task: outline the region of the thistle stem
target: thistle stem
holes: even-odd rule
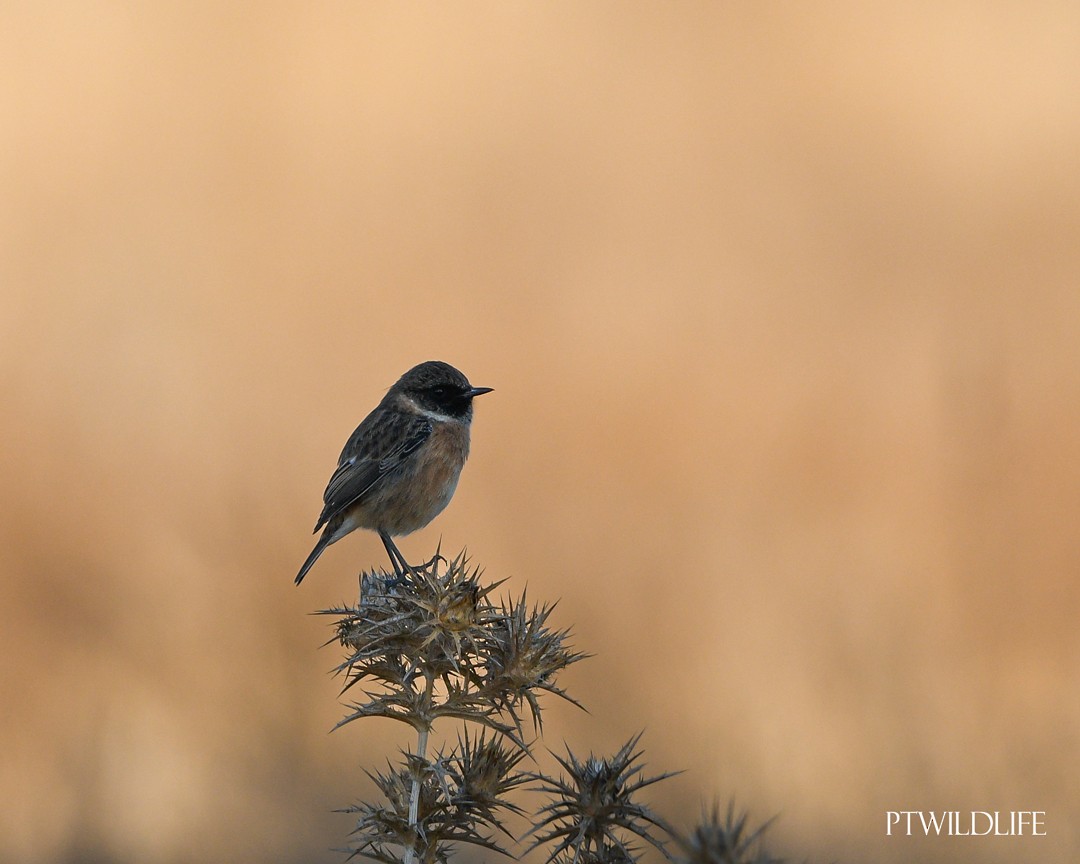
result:
[[[414,864],[416,853],[416,845],[415,838],[420,834],[417,830],[418,820],[418,807],[423,777],[419,774],[414,774],[412,782],[409,811],[409,825],[413,832],[414,841],[406,851],[404,864]],[[430,728],[430,714],[429,709],[431,704],[433,684],[433,678],[429,673],[426,677],[426,684],[422,702],[425,722],[418,732],[416,755],[420,761],[426,760],[426,753]]]

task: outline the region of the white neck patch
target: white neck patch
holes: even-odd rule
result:
[[[438,422],[446,422],[464,424],[468,423],[465,418],[455,417],[422,407],[413,398],[405,396],[404,400],[415,412],[431,420]]]

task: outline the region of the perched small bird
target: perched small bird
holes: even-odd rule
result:
[[[469,452],[473,397],[492,391],[486,387],[473,387],[462,373],[445,362],[429,361],[411,368],[391,387],[377,407],[360,423],[345,445],[324,494],[324,507],[314,530],[326,527],[295,579],[298,585],[326,547],[360,527],[378,532],[396,573],[411,569],[391,538],[408,534],[426,526],[450,503]]]

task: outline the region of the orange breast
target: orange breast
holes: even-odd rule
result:
[[[425,526],[446,507],[453,495],[469,450],[469,432],[467,427],[455,422],[436,423],[431,436],[410,457],[393,476],[388,477],[350,514],[360,527],[385,531],[394,536],[406,535]]]

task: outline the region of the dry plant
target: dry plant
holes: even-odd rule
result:
[[[548,622],[555,605],[530,604],[524,591],[518,598],[492,599],[501,582],[482,586],[479,568],[470,567],[464,552],[450,561],[438,554],[428,563],[396,575],[383,571],[362,573],[358,604],[319,612],[335,616],[336,641],[346,649],[347,657],[335,670],[343,679],[348,711],[338,726],[369,717],[384,717],[410,725],[416,732],[416,747],[384,772],[368,772],[383,799],[346,808],[357,818],[347,853],[389,864],[445,863],[460,843],[485,848],[513,858],[506,845],[515,839],[505,819],[511,814],[531,820],[526,852],[544,847],[548,864],[585,864],[638,861],[642,851],[633,838],[659,849],[669,860],[686,864],[776,864],[760,849],[761,829],[748,834],[744,817],[720,821],[718,807],[685,839],[635,798],[640,790],[671,775],[644,777],[636,735],[610,758],[555,756],[562,769],[558,778],[520,768],[542,726],[541,696],[550,694],[581,705],[556,684],[559,672],[586,656],[568,645],[569,630],[552,628]],[[456,743],[446,749],[432,749],[429,736],[440,717],[458,722]],[[545,794],[547,801],[531,818],[510,795],[523,787]],[[674,837],[683,854],[673,856],[667,844]]]

